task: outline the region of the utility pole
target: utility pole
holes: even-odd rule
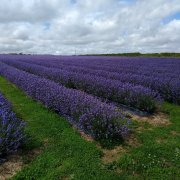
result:
[[[75,57],[76,55],[76,47],[75,49]]]

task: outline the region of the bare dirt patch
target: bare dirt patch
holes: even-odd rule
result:
[[[135,134],[130,134],[129,136],[125,138],[124,143],[122,145],[116,146],[112,149],[105,149],[101,147],[102,152],[103,150],[103,155],[102,160],[104,164],[111,163],[118,160],[124,153],[128,153],[128,148],[131,147],[137,147],[141,145],[140,143],[134,135]]]
[[[130,136],[125,139],[125,144],[132,147],[137,147],[141,145],[140,143],[134,135],[135,134],[130,134]]]
[[[31,161],[38,155],[42,152],[42,149],[35,149],[31,151],[30,151],[25,154],[23,152],[19,152],[13,155],[10,155],[6,161],[2,164],[0,164],[0,180],[4,180],[8,179],[12,177],[19,171],[27,165],[27,163],[25,163],[24,158],[26,158],[26,162],[28,159],[28,162]]]
[[[131,115],[131,117],[132,119],[137,121],[140,122],[147,122],[152,125],[157,126],[167,126],[171,124],[170,120],[169,122],[169,117],[168,115],[161,112],[151,115],[147,116],[145,116]]]
[[[102,149],[103,153],[103,155],[102,159],[103,163],[110,163],[117,160],[121,157],[122,154],[126,152],[126,149],[121,146],[118,146],[113,149],[108,150],[110,149]]]
[[[19,155],[13,155],[9,157],[7,161],[8,162],[6,162],[1,165],[0,166],[0,180],[5,180],[12,177],[13,176],[19,171],[23,168],[23,164],[22,157]]]
[[[174,136],[180,136],[180,133],[176,131],[171,131],[171,134]]]
[[[93,142],[94,140],[91,136],[84,133],[83,131],[79,130],[79,132],[82,138],[86,140],[87,141]],[[77,128],[77,130],[78,130],[78,129]]]
[[[162,144],[167,142],[167,140],[162,138],[157,138],[156,141],[158,144]]]

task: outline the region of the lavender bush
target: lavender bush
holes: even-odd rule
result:
[[[120,81],[124,83],[129,83],[133,85],[140,85],[151,89],[157,92],[161,95],[164,100],[178,104],[180,104],[180,58],[158,58],[136,57],[117,57],[89,56],[52,56],[48,55],[34,56],[19,56],[1,55],[0,59],[5,61],[9,60],[12,61],[16,60],[26,62],[32,64],[36,64],[68,71],[81,73],[81,76],[85,76],[82,74],[91,75],[95,75],[99,77],[103,77],[106,79],[112,79]]]
[[[31,64],[15,61],[6,61],[4,62],[13,66],[26,71],[54,81],[64,85],[69,88],[73,88],[82,90],[90,94],[97,96],[102,97],[106,99],[139,109],[144,111],[151,112],[155,111],[158,103],[161,99],[158,93],[148,88],[138,85],[134,85],[130,83],[123,83],[120,81],[108,79],[95,75],[77,73],[53,68],[49,68],[38,65]]]
[[[47,107],[53,110],[66,117],[71,117],[72,121],[71,122],[91,135],[97,139],[120,139],[127,135],[129,131],[129,127],[128,126],[130,122],[120,111],[117,107],[105,103],[101,101],[97,98],[93,96],[89,95],[84,92],[66,88],[55,83],[49,80],[24,72],[5,64],[1,63],[0,66],[0,75],[4,76],[23,90],[30,96],[35,99],[43,103]]]
[[[158,58],[136,57],[127,57],[89,56],[60,56],[44,55],[32,56],[23,55],[19,56],[7,55],[0,55],[0,60],[6,61],[10,60],[11,61],[17,60],[21,62],[26,62],[32,64],[36,64],[48,67],[64,70],[71,72],[81,73],[81,76],[85,75],[94,75],[108,79],[112,79],[120,81],[124,83],[130,83],[133,85],[140,85],[151,89],[158,92],[162,96],[164,100],[178,104],[180,104],[180,58]]]
[[[12,112],[10,103],[5,99],[1,93],[0,94],[0,163],[2,160],[6,155],[14,152],[25,142],[26,136],[24,132],[25,122],[17,118],[14,112]]]
[[[45,66],[46,67],[57,68],[68,71],[72,72],[81,73],[81,76],[88,75],[95,75],[99,77],[103,77],[106,79],[112,79],[120,81],[124,83],[130,83],[132,86],[139,85],[149,88],[159,93],[164,100],[178,104],[180,104],[180,63],[179,59],[169,58],[132,58],[118,57],[120,58],[114,57],[84,57],[86,56],[80,57],[59,57],[55,56],[50,56],[48,60],[46,56],[41,56],[39,57],[34,57],[30,59],[30,57],[22,58],[21,57],[21,61]]]

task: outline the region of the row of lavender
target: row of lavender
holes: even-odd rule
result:
[[[4,62],[17,68],[40,76],[45,78],[50,79],[63,85],[69,88],[73,88],[81,90],[99,97],[102,97],[112,101],[127,105],[145,111],[152,112],[156,110],[157,105],[161,98],[160,98],[159,94],[152,90],[144,87],[122,82],[117,80],[107,79],[103,77],[98,76],[89,74],[82,74],[54,68],[48,68],[43,66],[22,62],[15,60],[11,61],[7,60]]]
[[[7,154],[14,152],[25,142],[26,136],[24,132],[25,122],[16,117],[15,113],[12,110],[11,104],[5,99],[1,93],[0,94],[0,164],[1,162]]]
[[[45,61],[36,61],[32,60],[30,61],[22,61],[25,62],[32,63],[46,66],[47,67],[53,67],[76,71],[83,71],[84,73],[89,72],[99,72],[114,73],[125,74],[125,73],[133,75],[133,74],[138,75],[142,75],[142,74],[147,77],[149,76],[156,77],[160,77],[164,76],[164,73],[170,77],[175,78],[176,78],[180,77],[180,75],[171,72],[165,71],[165,72],[153,69],[153,67],[147,67],[150,68],[145,70],[144,68],[138,71],[137,72],[137,67],[131,67],[126,66],[114,67],[114,68],[109,65],[108,66],[102,65],[93,65],[86,66],[82,64],[62,64],[59,62],[54,62],[49,60]],[[165,70],[166,70],[166,68],[162,69]]]
[[[163,73],[170,75],[179,76],[178,72],[180,71],[179,69],[180,63],[179,59],[169,58],[142,58],[138,57],[138,58],[116,57],[105,57],[73,56],[18,56],[18,59],[21,60],[29,62],[30,61],[34,62],[53,63],[57,63],[55,64],[62,66],[60,65],[76,66],[85,68],[86,67],[93,69],[99,69],[106,70],[112,72],[117,72],[121,71],[129,73],[141,74],[142,73],[146,75],[150,75],[153,74],[158,75],[158,74],[163,76],[165,74]],[[14,57],[12,56],[7,56],[9,57],[7,58],[14,59]]]
[[[169,102],[173,102],[177,104],[180,104],[180,72],[172,73],[167,72],[162,74],[157,72],[153,73],[151,71],[151,67],[148,68],[150,68],[149,72],[150,74],[148,76],[146,71],[141,71],[140,75],[138,73],[129,71],[126,69],[120,72],[111,72],[112,68],[113,67],[108,67],[106,68],[102,65],[101,69],[97,69],[97,66],[92,66],[93,69],[85,67],[81,67],[82,65],[78,66],[66,65],[60,64],[63,62],[55,62],[50,60],[38,61],[33,61],[33,59],[31,60],[25,61],[25,62],[41,65],[47,67],[57,68],[65,70],[71,72],[82,74],[94,75],[99,77],[103,77],[107,79],[111,79],[120,81],[124,83],[130,83],[134,85],[139,85],[152,89],[152,90],[157,92],[161,95],[163,99]],[[176,68],[179,67],[178,71],[180,68],[180,64],[177,63]],[[163,69],[166,70],[166,68]]]
[[[127,58],[105,57],[74,57],[40,56],[18,56],[16,59],[27,62],[33,64],[31,63],[42,65],[47,67],[58,68],[68,71],[72,72],[77,73],[81,76],[85,74],[98,76],[99,77],[103,77],[107,79],[111,79],[120,81],[123,83],[129,83],[133,85],[140,85],[151,89],[157,92],[162,96],[164,100],[178,104],[180,104],[180,59],[154,58]],[[13,60],[13,58],[8,56],[9,57],[5,59]]]
[[[68,118],[70,122],[74,124],[97,139],[118,139],[124,137],[129,131],[128,126],[130,122],[120,111],[117,107],[105,103],[94,97],[83,92],[71,89],[68,89],[62,86],[51,81],[23,71],[17,69],[6,64],[0,63],[0,74],[15,84],[23,90],[30,96],[35,99],[41,102],[46,106],[51,109]]]

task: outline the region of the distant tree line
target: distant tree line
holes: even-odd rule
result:
[[[134,52],[130,53],[117,53],[105,54],[107,53],[103,54],[86,54],[86,56],[93,56],[91,55],[95,56],[93,55],[98,56],[121,56],[136,57],[175,57],[179,58],[180,57],[180,53],[165,52],[159,53],[143,53],[137,52]],[[14,55],[32,55],[30,54],[25,54],[21,52],[19,53],[9,53],[7,54]]]
[[[137,52],[134,52],[130,53],[120,53],[104,54],[86,54],[88,55],[92,56],[90,55],[105,56],[123,56],[138,57],[136,56],[145,57],[180,57],[180,53],[162,52],[164,53],[143,53]]]

